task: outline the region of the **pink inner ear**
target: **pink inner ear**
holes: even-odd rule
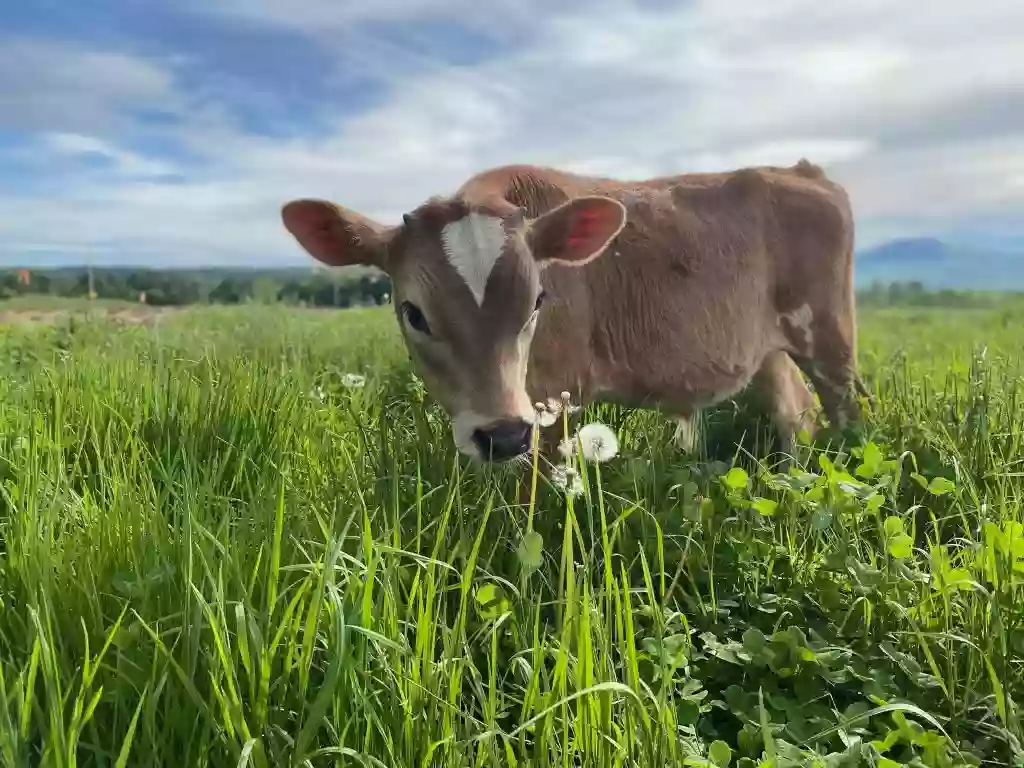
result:
[[[567,238],[567,246],[576,247],[586,244],[594,238],[600,236],[608,224],[606,217],[600,209],[585,209],[578,212],[572,219],[570,232]]]

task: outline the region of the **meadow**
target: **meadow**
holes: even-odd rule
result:
[[[620,454],[605,463],[581,465],[584,492],[569,495],[539,479],[533,509],[519,506],[515,474],[469,465],[452,447],[448,420],[423,391],[406,358],[390,308],[315,311],[279,307],[191,308],[137,324],[90,316],[80,307],[54,321],[0,324],[0,766],[436,766],[880,766],[1024,765],[1019,701],[1024,701],[1024,368],[1019,360],[1024,304],[1009,300],[993,309],[873,309],[860,312],[860,362],[875,401],[858,436],[823,433],[785,471],[772,455],[772,431],[744,397],[706,414],[698,455],[686,456],[671,443],[674,424],[656,413],[595,405],[582,415],[616,430]]]

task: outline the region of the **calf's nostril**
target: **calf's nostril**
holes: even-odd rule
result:
[[[530,425],[522,421],[513,432],[512,441],[522,450],[529,449]]]
[[[486,455],[490,453],[491,447],[491,438],[488,432],[482,429],[478,428],[472,432],[472,440],[481,451]]]
[[[524,421],[518,420],[506,420],[491,424],[484,428],[479,428],[473,431],[472,438],[484,457],[494,460],[505,460],[519,455],[529,450],[530,444],[530,425]]]

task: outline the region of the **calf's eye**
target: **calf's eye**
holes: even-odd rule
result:
[[[402,311],[409,325],[416,331],[425,335],[430,335],[430,328],[424,315],[420,308],[407,301],[402,303]]]
[[[543,303],[546,298],[546,293],[542,290],[537,297],[535,307],[535,311],[539,311]]]

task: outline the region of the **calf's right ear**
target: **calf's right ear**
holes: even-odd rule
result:
[[[373,266],[386,271],[386,246],[395,229],[387,227],[359,214],[324,200],[301,199],[289,202],[283,206],[281,214],[284,225],[304,249],[318,261],[333,267],[356,265]]]

